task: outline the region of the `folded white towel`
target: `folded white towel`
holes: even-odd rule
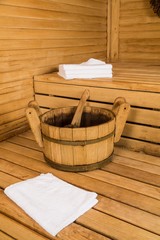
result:
[[[70,79],[79,78],[83,79],[87,78],[91,79],[92,78],[112,78],[112,64],[106,64],[105,62],[95,59],[91,58],[86,62],[84,62],[80,64],[60,64],[59,66],[59,70],[58,74],[62,77],[66,79]]]
[[[77,78],[78,79],[87,79],[102,78],[112,78],[112,73],[103,73],[102,71],[102,73],[98,71],[97,73],[91,73],[93,72],[88,73],[78,72],[78,73],[76,72],[71,74],[66,72],[58,72],[58,76],[59,75],[64,78],[68,80]]]
[[[86,191],[63,181],[49,173],[47,174],[42,174],[37,177],[24,181],[11,185],[4,190],[5,194],[10,198],[18,205],[31,217],[36,221],[47,231],[54,236],[61,230],[68,225],[77,219],[81,215],[83,214],[95,205],[98,201],[96,198],[97,194],[93,192]]]
[[[108,70],[112,70],[112,65],[110,64],[104,64],[90,65],[74,64],[60,64],[59,67],[59,71],[63,70],[67,71],[72,70],[95,70],[93,69],[98,70],[104,70],[102,69]]]
[[[75,75],[82,74],[93,74],[91,75],[96,74],[96,75],[99,74],[111,74],[112,72],[112,70],[110,69],[104,69],[106,68],[102,69],[97,69],[92,67],[92,69],[87,68],[83,69],[66,69],[68,70],[63,69],[63,68],[59,70],[60,73],[71,74],[77,74]]]

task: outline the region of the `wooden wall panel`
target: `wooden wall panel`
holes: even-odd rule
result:
[[[119,60],[129,61],[144,62],[159,62],[160,56],[160,19],[153,11],[148,1],[142,0],[126,1],[128,0],[121,0],[120,19],[120,27],[119,40],[120,38],[119,47],[120,45],[119,52]]]
[[[33,99],[34,95],[33,86],[33,76],[50,72],[56,71],[60,63],[79,63],[87,60],[92,57],[97,58],[102,60],[106,60],[106,30],[107,22],[106,18],[107,12],[107,0],[39,0],[35,1],[31,0],[1,0],[0,3],[0,112],[1,116],[0,123],[0,141],[20,131],[27,128],[27,123],[25,117],[25,109],[29,101]]]
[[[114,41],[114,45],[110,47],[111,57],[112,61],[121,62],[146,62],[159,63],[160,55],[160,19],[153,11],[150,5],[149,0],[113,0],[112,3],[112,7],[110,11],[112,12],[111,24],[112,26],[111,37]],[[116,16],[117,20],[115,23],[115,17]]]

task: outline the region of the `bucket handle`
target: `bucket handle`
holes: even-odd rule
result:
[[[36,101],[31,101],[31,103],[30,101],[26,110],[26,116],[27,118],[32,131],[37,142],[40,147],[43,147],[43,144],[41,131],[40,120],[39,116],[42,114],[38,105]]]
[[[35,138],[35,139],[40,147],[43,147],[43,143],[41,131],[41,124],[39,116],[43,114],[42,113],[37,102],[33,100],[28,103],[28,107],[26,109],[26,116],[29,123],[31,129]],[[87,88],[83,93],[80,100],[76,111],[71,124],[70,125],[74,127],[79,127],[83,110],[85,104],[87,99],[89,98],[89,91]]]
[[[116,117],[116,123],[115,134],[114,141],[115,143],[119,141],[125,125],[130,109],[130,104],[126,102],[125,98],[123,97],[120,97],[116,98],[113,105],[112,110]]]

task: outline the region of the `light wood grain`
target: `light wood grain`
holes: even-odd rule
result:
[[[112,1],[111,14],[111,23],[110,21],[111,25],[111,50],[110,48],[111,54],[111,61],[114,62],[118,60],[119,56],[118,57],[119,53],[119,25],[120,9],[120,0],[114,0]]]
[[[117,147],[115,147],[115,154],[122,157],[127,157],[134,160],[138,160],[138,161],[151,164],[155,165],[160,166],[160,162],[158,158],[156,157],[141,153],[142,152],[136,152],[130,151],[126,149],[125,150],[121,148]]]
[[[150,164],[148,163],[138,161],[135,159],[134,161],[132,158],[132,161],[129,161],[129,160],[125,158],[120,156],[116,156],[113,161],[113,162],[121,164],[127,166],[134,168],[139,169],[143,171],[143,170],[151,173],[158,174],[160,170],[160,166],[158,166],[151,163]],[[152,164],[152,168],[150,168],[150,165]]]
[[[112,91],[108,88],[101,88],[97,87],[93,88],[88,87],[88,88],[90,92],[90,100],[95,100],[103,102],[109,102],[113,103],[114,99],[120,96],[125,98],[127,102],[134,106],[142,107],[155,108],[159,108],[160,95],[157,93],[134,91],[126,91],[122,89],[112,89]],[[52,84],[48,81],[45,82],[35,82],[35,92],[44,94],[43,93],[62,96],[69,97],[79,98],[80,97],[80,93],[85,90],[85,86],[80,86],[74,85],[74,81],[72,81],[72,90],[69,84],[62,84],[58,83]]]
[[[156,144],[144,141],[140,141],[136,139],[129,139],[124,137],[123,136],[117,144],[119,146],[126,146],[124,147],[128,148],[133,151],[141,151],[147,154],[148,154],[159,157],[160,155],[160,151],[159,144]]]
[[[101,22],[103,18],[104,19],[105,19],[105,15],[100,17],[94,16],[86,16],[81,14],[75,13],[71,13],[55,11],[49,9],[45,11],[43,9],[35,8],[31,8],[23,7],[21,6],[17,8],[16,3],[15,6],[8,5],[2,5],[0,6],[1,10],[2,11],[1,16],[9,16],[25,18],[40,19],[45,19],[52,20],[56,19],[58,20],[75,21],[82,21],[86,19],[87,18],[89,22]],[[92,1],[92,4],[90,4],[90,7],[93,7],[94,4],[98,2]],[[103,4],[98,6],[101,8],[103,5]],[[73,4],[78,4],[79,2],[79,1],[75,3]],[[87,0],[86,3],[87,5]],[[78,15],[78,19],[77,17]]]
[[[142,169],[140,170],[136,168],[133,172],[133,168],[125,165],[126,164],[122,164],[113,162],[103,167],[103,169],[107,170],[107,171],[112,173],[119,174],[121,176],[123,176],[132,179],[146,183],[154,185],[159,187],[160,185],[160,176],[158,174],[150,173],[152,172],[147,172],[146,169]]]
[[[125,1],[121,0],[120,14],[119,27],[119,59],[122,61],[132,61],[141,62],[139,61],[148,62],[157,62],[158,64],[159,58],[159,49],[160,51],[159,42],[160,37],[159,33],[160,25],[160,21],[147,1]],[[146,41],[148,43],[146,46]],[[138,43],[135,45],[134,43]]]
[[[14,1],[14,4],[12,1],[8,0],[6,1],[1,1],[1,4],[13,6],[19,6],[36,9],[50,10],[55,11],[59,11],[60,8],[61,10],[61,12],[65,12],[76,13],[84,14],[89,16],[91,15],[100,16],[105,15],[105,10],[104,5],[105,7],[104,1],[101,5],[102,9],[102,14],[99,10],[99,8],[91,7],[87,7],[87,5],[83,6],[84,4],[83,5],[79,3],[77,4],[66,4],[64,1],[60,2],[57,1],[44,3],[45,2],[41,0],[37,3],[35,3],[32,1],[31,0],[25,1],[23,3],[19,0]],[[92,6],[91,1],[89,1],[90,5],[88,6]],[[94,3],[96,1],[93,1],[93,5]],[[88,3],[88,0],[87,1]]]
[[[5,232],[0,231],[0,238],[4,240],[14,240],[14,238],[13,238],[7,234],[3,233]]]
[[[70,183],[88,190],[98,192],[98,204],[92,209],[80,217],[73,223],[58,233],[57,238],[66,240],[71,239],[84,239],[89,238],[101,240],[107,240],[111,238],[116,238],[119,240],[124,239],[159,239],[160,230],[159,225],[159,221],[160,207],[158,198],[159,191],[154,192],[157,188],[159,173],[152,173],[146,169],[140,170],[138,166],[127,166],[127,162],[137,161],[139,164],[144,166],[143,157],[145,158],[151,170],[154,165],[157,169],[159,165],[155,165],[159,158],[150,156],[146,157],[143,153],[133,153],[120,148],[116,147],[116,153],[124,157],[121,158],[125,159],[124,168],[119,168],[120,163],[111,163],[101,170],[83,173],[74,173],[62,172],[50,167],[44,162],[41,151],[37,151],[33,145],[33,136],[30,131],[19,136],[0,143],[1,160],[0,158],[0,187],[3,189],[11,184],[37,176],[42,172],[45,173],[49,172],[62,179]],[[40,239],[56,239],[48,234],[5,195],[1,189],[0,193],[1,203],[0,202],[3,223],[1,223],[1,228],[4,234],[8,234],[12,238],[16,238],[21,239],[21,234],[28,233],[28,236]],[[113,161],[117,159],[118,155],[114,155]],[[153,157],[153,165],[151,160]],[[141,171],[141,179],[139,175]],[[17,141],[18,138],[22,141]]]
[[[159,236],[152,233],[146,232],[145,230],[138,228],[134,227],[134,226],[121,221],[118,219],[116,219],[108,215],[102,214],[104,213],[93,211],[95,210],[90,210],[90,211],[85,214],[85,215],[80,217],[78,221],[80,223],[84,222],[89,228],[93,228],[93,225],[96,226],[96,231],[104,234],[109,235],[113,238],[116,238],[122,240],[125,238],[127,240],[135,239],[140,240],[144,238],[144,239],[148,240],[153,238],[154,239],[159,239]],[[90,220],[93,219],[94,219],[94,223]],[[113,230],[114,228],[114,232],[113,234]],[[116,227],[116,232],[115,230]],[[127,228],[127,232],[126,230]]]
[[[137,181],[120,176],[118,176],[114,174],[106,172],[104,172],[100,170],[95,170],[97,171],[84,173],[82,174],[86,176],[91,176],[95,178],[109,183],[114,185],[119,186],[123,188],[129,189],[133,191],[136,191],[147,196],[149,196],[153,198],[159,199],[160,201],[160,194],[158,189],[160,189],[157,187],[148,185],[144,183],[141,183]],[[114,163],[114,158],[113,161]]]
[[[35,240],[46,240],[50,238],[44,237],[36,232],[35,232],[30,229],[29,229],[23,225],[21,225],[17,222],[15,220],[11,219],[6,216],[2,214],[0,214],[0,227],[2,230],[2,231],[6,232],[14,238],[18,239],[19,240],[23,238],[25,240],[27,240],[29,237],[31,240],[32,236]]]
[[[104,0],[98,1],[85,0],[80,0],[76,2],[58,1],[50,2],[41,0],[35,3],[31,0],[22,2],[17,0],[13,3],[12,1],[0,1],[0,10],[2,14],[0,20],[0,24],[1,28],[0,32],[0,76],[1,80],[0,91],[1,95],[0,100],[1,110],[2,114],[13,112],[9,116],[5,115],[2,121],[7,123],[12,122],[18,117],[18,112],[12,110],[12,101],[13,103],[13,109],[19,110],[18,103],[25,108],[28,103],[24,99],[32,100],[34,95],[33,90],[33,76],[55,71],[60,63],[67,63],[71,62],[78,63],[85,61],[92,57],[99,58],[105,61],[106,57],[106,23],[107,5]],[[10,136],[9,131],[14,132],[14,129],[11,130],[11,124],[7,131],[8,124],[6,127],[6,137]],[[27,80],[30,85],[30,87],[27,86]],[[3,138],[5,137],[5,132],[3,132]]]

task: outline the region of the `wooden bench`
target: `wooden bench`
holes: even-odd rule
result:
[[[125,127],[121,139],[118,144],[136,151],[143,151],[149,154],[160,156],[160,78],[160,66],[156,65],[146,64],[141,65],[118,63],[120,64],[113,64],[113,79],[91,79],[83,80],[79,79],[71,80],[66,80],[60,77],[57,73],[53,73],[34,77],[34,82],[35,98],[43,111],[53,108],[76,105],[82,93],[86,88],[90,90],[90,95],[89,104],[95,106],[104,107],[110,109],[115,99],[120,96],[125,97],[127,101],[131,106],[131,110]]]

